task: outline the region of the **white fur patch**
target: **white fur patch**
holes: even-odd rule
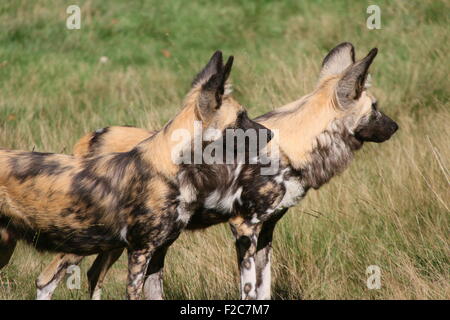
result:
[[[284,175],[289,169],[290,168],[286,168],[284,169],[275,177],[275,181],[280,184],[284,181]]]
[[[106,130],[106,128],[103,128],[95,130],[96,135],[97,134],[101,134],[105,132]]]
[[[206,198],[204,206],[209,209],[213,209],[213,208],[225,211],[232,211],[235,201],[241,201],[241,195],[244,188],[240,187],[233,194],[230,187],[227,191],[223,196],[217,189],[213,192]]]
[[[364,88],[367,89],[371,87],[372,85],[372,79],[371,74],[368,74],[366,78],[366,80],[364,84]]]
[[[96,287],[92,295],[92,300],[101,300],[101,296],[102,290],[101,288]]]
[[[241,196],[243,189],[242,187],[241,187],[237,189],[237,191],[233,194],[227,193],[224,198],[223,197],[219,203],[219,207],[230,210],[232,210],[233,206],[235,202],[236,201],[240,202],[241,200]]]
[[[232,94],[233,91],[233,87],[230,81],[227,81],[225,85],[224,92],[224,96],[228,96]]]
[[[126,242],[127,242],[127,226],[125,226],[121,229],[120,233],[120,237]]]
[[[305,191],[300,181],[296,178],[292,177],[286,180],[285,177],[285,173],[291,169],[285,168],[275,177],[275,181],[280,184],[284,184],[285,188],[285,193],[280,203],[274,208],[266,210],[266,214],[270,214],[277,210],[285,208],[289,208],[296,205],[301,199],[305,195]]]
[[[260,218],[259,220],[258,215],[256,212],[255,215],[254,213],[250,222],[253,224],[256,224],[260,222]]]
[[[286,190],[282,200],[281,201],[277,207],[281,209],[282,208],[288,208],[293,206],[297,204],[304,195],[305,191],[302,185],[298,179],[294,178],[290,178],[289,180],[285,180],[284,183]]]
[[[271,265],[271,256],[269,253],[267,262],[264,266],[261,272],[261,282],[257,289],[257,300],[269,300],[271,297],[271,269],[270,271]]]
[[[233,175],[234,181],[236,181],[237,177],[238,179],[240,173],[241,173],[243,166],[243,164],[241,163],[239,163],[236,168]],[[227,168],[228,170],[228,167]]]
[[[216,207],[220,199],[221,195],[219,191],[215,190],[214,192],[210,193],[208,197],[205,199],[205,203],[204,204],[205,208],[211,209]]]
[[[150,275],[149,275],[145,281],[144,286],[144,295],[146,299],[153,300],[163,300],[163,294],[162,279],[159,273],[155,273]]]
[[[272,213],[277,210],[294,206],[298,203],[305,194],[305,190],[300,181],[296,178],[292,177],[286,180],[284,175],[291,169],[285,168],[275,177],[275,181],[280,184],[284,184],[285,188],[285,193],[282,199],[278,205],[273,209],[268,209],[265,213]]]
[[[178,215],[177,220],[181,221],[185,224],[187,224],[189,221],[191,217],[191,212],[187,210],[186,209],[185,207],[186,205],[182,203],[177,207],[177,211]]]
[[[241,297],[242,299],[246,299],[248,297],[256,297],[256,267],[255,262],[253,257],[249,257],[251,258],[248,258],[250,264],[250,268],[248,269],[242,267],[241,270]],[[244,290],[246,284],[250,284],[252,286],[251,287],[250,291],[246,294]]]
[[[192,184],[188,183],[183,183],[180,187],[180,197],[183,202],[187,203],[191,203],[195,201],[197,197],[197,193],[195,189]]]
[[[57,286],[58,282],[57,280],[53,280],[41,289],[37,289],[37,300],[50,300]]]

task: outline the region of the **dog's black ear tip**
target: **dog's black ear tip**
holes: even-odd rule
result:
[[[223,70],[223,71],[227,78],[229,74],[233,65],[234,60],[234,56],[231,55],[227,60],[227,61]]]
[[[223,55],[222,51],[218,50],[216,50],[212,56],[210,60],[210,63],[214,63],[215,66],[217,70],[215,71],[219,71],[222,68],[223,64]]]
[[[364,60],[369,63],[369,65],[371,64],[374,59],[377,55],[378,51],[378,48],[374,47],[376,48],[372,48]]]

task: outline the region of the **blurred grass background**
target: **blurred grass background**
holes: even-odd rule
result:
[[[273,267],[273,298],[281,299],[450,299],[449,209],[450,205],[449,170],[450,149],[449,62],[449,1],[228,1],[223,3],[207,1],[119,1],[4,0],[0,4],[0,147],[70,153],[75,141],[88,131],[105,126],[125,124],[157,129],[171,118],[178,109],[193,77],[217,48],[236,57],[232,78],[237,98],[256,116],[299,98],[313,89],[323,56],[339,42],[350,41],[355,45],[357,56],[362,57],[373,47],[378,47],[380,51],[371,69],[374,91],[382,110],[399,122],[400,130],[391,140],[381,145],[366,145],[349,169],[319,191],[312,191],[300,205],[288,213],[275,231]],[[233,299],[238,297],[238,275],[232,236],[225,224],[197,233],[185,233],[170,250],[166,264],[165,290],[167,299]],[[0,271],[0,299],[33,299],[35,295],[34,279],[51,259],[52,254],[40,254],[22,243],[15,252],[10,265]],[[126,260],[123,256],[108,274],[104,292],[104,299],[123,299],[125,294]],[[82,290],[68,290],[64,284],[56,290],[55,299],[88,299],[85,273],[92,257],[82,263]],[[67,5],[78,4],[81,8],[81,30],[66,30]],[[370,265],[378,265],[382,271],[381,290],[367,289],[365,269]],[[368,30],[366,7],[376,3],[381,9],[382,30]]]

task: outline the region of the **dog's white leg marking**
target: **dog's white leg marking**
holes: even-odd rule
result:
[[[258,252],[257,257],[258,262],[257,279],[259,276],[260,280],[257,286],[257,300],[267,300],[271,299],[271,248],[266,247]],[[259,257],[259,255],[265,255],[265,257]]]
[[[259,232],[257,244],[256,261],[257,297],[258,300],[266,300],[271,299],[271,262],[272,246],[273,234],[276,224],[279,220],[285,213],[288,210],[282,210],[277,213],[268,221],[264,222],[260,232]]]
[[[256,299],[256,269],[255,258],[252,256],[244,259],[241,264],[241,299],[245,300]]]
[[[93,292],[92,295],[91,301],[92,300],[101,300],[102,290],[102,288],[98,288],[96,287]]]
[[[146,271],[147,277],[144,284],[144,295],[145,299],[152,300],[163,300],[164,295],[163,284],[163,273],[165,256],[169,247],[172,242],[170,242],[165,245],[157,249],[152,256]]]
[[[61,279],[60,278],[56,278],[43,287],[37,289],[37,300],[50,300],[58,284]]]
[[[69,267],[73,265],[78,265],[83,258],[84,257],[71,254],[58,254],[52,261],[41,273],[36,281],[37,293],[36,300],[47,300],[51,299],[52,295],[58,284],[64,278]]]
[[[145,299],[150,300],[163,300],[163,280],[162,269],[160,272],[154,273],[148,276],[144,284],[144,293]]]
[[[261,225],[253,224],[249,221],[246,221],[239,217],[238,217],[230,221],[231,228],[236,241],[235,243],[240,274],[240,285],[241,299],[248,300],[256,299],[256,286],[257,282],[255,257],[256,253],[257,238]]]

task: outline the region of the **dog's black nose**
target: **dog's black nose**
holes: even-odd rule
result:
[[[274,136],[273,130],[272,132],[270,129],[266,129],[267,131],[267,142],[271,141]]]
[[[395,122],[393,122],[392,126],[392,130],[394,134],[399,128],[398,124]]]

